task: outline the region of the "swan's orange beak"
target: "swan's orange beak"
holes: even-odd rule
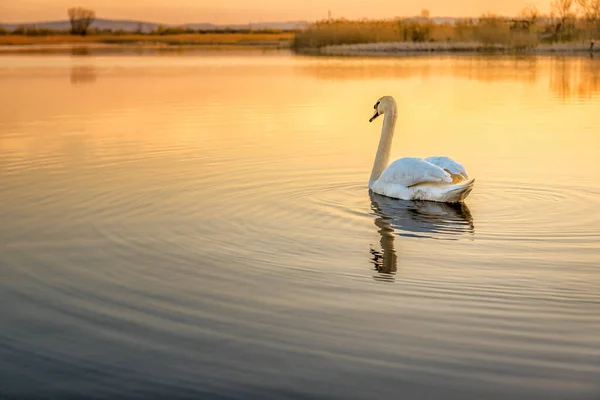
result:
[[[380,115],[377,109],[376,109],[374,114],[369,120],[369,122],[371,122],[375,119]]]

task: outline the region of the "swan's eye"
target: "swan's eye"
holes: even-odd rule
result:
[[[374,105],[374,109],[377,109],[380,103],[380,101],[379,101]]]

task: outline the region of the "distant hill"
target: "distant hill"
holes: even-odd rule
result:
[[[161,24],[152,22],[129,20],[120,20],[100,19],[94,21],[91,27],[97,29],[118,31],[135,32],[139,30],[143,32],[148,32],[155,31],[159,26],[168,27],[179,27],[188,28],[196,30],[203,29],[201,30],[248,29],[272,29],[289,30],[303,28],[310,23],[306,21],[266,22],[246,24],[218,25],[209,23],[192,23],[180,25]],[[59,21],[47,21],[31,23],[13,24],[0,24],[0,27],[10,31],[15,29],[20,26],[28,28],[37,28],[57,30],[70,30],[70,23],[67,19]]]
[[[454,24],[458,21],[469,19],[472,19],[470,18],[465,18],[443,17],[434,17],[426,18],[418,16],[414,17],[406,18],[406,20],[418,22],[430,22],[434,24],[449,24],[453,25]]]
[[[261,22],[245,24],[217,25],[207,23],[193,24],[195,23],[180,25],[183,27],[194,29],[213,29],[217,30],[222,29],[252,29],[256,30],[265,29],[273,29],[286,30],[301,29],[311,24],[307,21],[286,21],[284,22]]]

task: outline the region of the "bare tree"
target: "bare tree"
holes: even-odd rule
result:
[[[583,12],[583,16],[588,20],[593,21],[600,20],[600,0],[577,0],[577,2]]]
[[[534,5],[530,4],[523,8],[519,14],[519,18],[520,18],[527,21],[531,24],[535,24],[540,16],[540,14],[538,8]]]
[[[71,34],[78,34],[84,36],[87,34],[88,29],[91,25],[95,19],[95,13],[93,10],[85,9],[81,7],[74,7],[67,10],[71,26]]]
[[[574,1],[572,0],[552,0],[551,6],[552,14],[564,25],[568,19],[574,16],[574,13],[572,12],[572,8]]]
[[[421,18],[428,19],[430,16],[430,11],[427,9],[422,9],[421,14]]]
[[[579,6],[585,19],[591,26],[595,31],[592,35],[600,33],[600,0],[576,0]]]
[[[574,20],[575,14],[572,9],[574,0],[553,0],[551,4],[551,15],[553,22],[553,35],[554,39],[559,41],[568,40],[571,38],[574,30]]]

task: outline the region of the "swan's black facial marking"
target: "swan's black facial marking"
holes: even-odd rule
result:
[[[373,116],[369,119],[369,122],[371,122],[375,119],[380,115],[378,109],[379,104],[380,106],[380,101],[377,101],[375,105],[374,106],[375,112]]]

